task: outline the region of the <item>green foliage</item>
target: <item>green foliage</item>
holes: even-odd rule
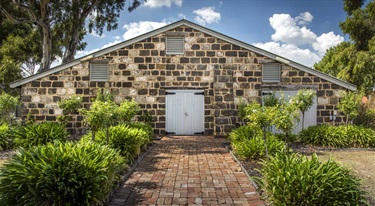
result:
[[[275,113],[273,117],[273,123],[276,127],[278,129],[282,130],[286,135],[287,136],[292,133],[293,130],[296,123],[300,121],[299,116],[300,114],[298,109],[296,105],[292,104],[292,101],[289,101],[289,103],[287,103],[282,99],[279,101],[283,102],[277,106],[275,110]]]
[[[10,129],[8,125],[7,124],[4,124],[0,125],[0,151],[6,150],[11,148],[12,139],[12,134]]]
[[[88,205],[99,205],[112,189],[114,183],[118,180],[120,172],[124,169],[124,161],[117,151],[93,142],[69,143],[62,143],[57,141],[43,146],[34,147],[28,150],[22,149],[5,164],[0,169],[0,202],[4,205],[14,206],[55,205],[59,206]]]
[[[109,129],[109,147],[113,148],[120,151],[120,154],[124,157],[126,162],[129,163],[133,161],[135,157],[137,157],[140,153],[142,146],[146,144],[150,141],[147,131],[140,128],[131,127],[127,125],[118,125],[116,126],[111,126]],[[106,144],[106,130],[100,129],[97,133],[96,138],[97,136],[97,141],[101,144]],[[80,140],[84,142],[89,141],[91,135],[87,134]]]
[[[247,105],[246,100],[245,102],[242,98],[238,105],[238,113],[239,115],[243,120],[246,119],[246,113],[245,109]]]
[[[242,126],[232,130],[229,134],[228,138],[229,138],[232,143],[240,143],[246,140],[253,138],[253,137],[261,135],[262,133],[261,129],[258,127],[251,126],[245,125],[247,126]]]
[[[344,34],[349,34],[350,42],[344,42],[332,48],[328,49],[325,55],[320,62],[315,64],[314,68],[359,86],[359,90],[369,94],[372,90],[375,83],[375,44],[374,46],[375,38],[375,1],[368,1],[367,5],[361,7],[365,1],[361,0],[344,0],[344,8],[348,15],[345,21],[340,23],[340,26]]]
[[[104,101],[106,102],[98,101],[94,101],[92,104],[91,108],[88,110],[84,109],[80,109],[80,111],[84,118],[84,123],[88,124],[91,130],[94,131],[93,138],[95,138],[95,132],[99,130],[99,128],[103,128],[101,127],[107,128],[111,125],[116,121],[116,112],[117,106],[114,102],[110,101]]]
[[[133,119],[136,114],[140,112],[140,108],[138,103],[133,100],[129,101],[130,100],[126,100],[122,102],[121,103],[117,110],[117,114],[119,119],[123,122],[129,122]]]
[[[66,114],[70,114],[76,111],[81,107],[82,99],[83,98],[74,95],[70,97],[59,102],[58,104],[61,109],[63,109],[64,113]]]
[[[132,128],[139,129],[145,131],[147,135],[146,136],[146,140],[147,138],[150,142],[153,139],[154,135],[154,131],[152,127],[151,126],[151,125],[144,123],[137,122],[133,122],[125,124]]]
[[[258,159],[266,157],[265,148],[265,143],[263,139],[262,132],[259,128],[255,127],[247,126],[243,126],[233,130],[229,135],[229,139],[231,140],[231,144],[236,154],[243,158],[250,159]],[[285,145],[282,141],[278,140],[275,136],[268,132],[267,134],[267,145],[268,155],[272,156],[280,152],[285,152]]]
[[[32,1],[22,1],[2,0],[0,4],[2,16],[1,21],[6,18],[12,23],[18,25],[20,24],[25,27],[28,26],[24,33],[31,32],[36,33],[37,37],[30,43],[39,44],[38,50],[41,54],[37,55],[42,63],[41,70],[48,70],[52,59],[58,56],[61,57],[64,63],[73,60],[76,52],[85,48],[86,44],[83,40],[86,33],[94,31],[101,35],[105,29],[109,31],[117,29],[118,25],[117,21],[121,12],[125,6],[125,0],[108,0],[104,1],[94,0],[82,0],[78,1],[62,0],[54,1],[50,0]],[[139,0],[134,0],[129,6],[129,12],[140,6]],[[0,33],[3,38],[9,35],[19,33],[9,29],[5,32]],[[29,54],[30,59],[34,58],[34,53],[28,53],[29,49],[24,51],[20,50],[21,56]],[[19,25],[13,29],[19,31]],[[29,40],[24,43],[29,46]],[[25,37],[25,35],[20,35],[20,37]]]
[[[154,120],[151,114],[147,111],[145,111],[145,112],[142,116],[144,123],[150,125],[154,122]]]
[[[95,101],[102,101],[100,102],[112,101],[113,103],[114,98],[110,91],[106,89],[99,89],[97,92]]]
[[[66,139],[68,135],[65,129],[64,125],[52,122],[45,122],[38,124],[34,124],[20,127],[14,130],[15,139],[15,143],[20,146],[22,147],[29,148],[34,146],[43,145],[44,145],[55,140],[64,141],[66,141]]]
[[[331,159],[324,163],[319,161],[318,157],[314,154],[310,160],[304,156],[296,154],[289,155],[282,153],[278,153],[268,161],[263,161],[263,166],[261,172],[263,177],[260,181],[262,187],[265,191],[267,195],[267,201],[273,205],[359,205],[366,202],[365,193],[360,187],[360,183],[358,179],[351,175],[349,170],[341,166]]]
[[[275,113],[274,107],[264,107],[257,102],[258,101],[253,101],[250,105],[249,103],[245,109],[244,108],[246,115],[246,119],[248,119],[250,124],[256,125],[260,127],[261,128],[265,128],[269,127],[272,123],[273,118]]]
[[[301,111],[304,112],[310,109],[310,108],[313,104],[314,100],[315,95],[316,97],[316,93],[314,90],[308,89],[309,90],[302,89],[304,90],[298,90],[297,95],[291,98],[291,103],[296,105],[295,106]]]
[[[264,96],[263,98],[263,102],[264,106],[268,107],[272,107],[277,105],[278,103],[279,105],[279,99],[276,97],[274,92],[273,91],[271,95]]]
[[[243,142],[237,143],[232,144],[235,153],[241,157],[248,159],[260,159],[266,157],[265,148],[265,143],[261,134],[245,140]],[[273,156],[278,153],[283,152],[285,152],[285,144],[284,142],[279,140],[273,135],[269,133],[268,135],[267,133],[267,144],[268,156]]]
[[[360,93],[350,92],[347,92],[343,93],[340,101],[338,105],[337,106],[338,109],[346,115],[347,119],[347,124],[349,120],[353,120],[354,118],[358,116],[359,109],[361,105],[361,100],[363,95]]]
[[[309,127],[301,131],[299,135],[302,142],[318,146],[331,147],[339,147],[337,148],[346,147],[375,147],[375,131],[371,129],[366,128],[362,126],[350,125],[337,126],[325,125],[318,125]]]
[[[11,122],[14,117],[13,113],[18,105],[20,104],[19,99],[18,97],[14,97],[10,95],[3,92],[0,96],[0,115],[1,113],[0,120],[0,124],[4,123],[11,124]]]

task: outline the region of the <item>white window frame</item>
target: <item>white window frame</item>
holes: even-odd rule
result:
[[[108,63],[106,62],[91,62],[90,65],[90,81],[103,82],[107,82],[108,80],[109,75],[108,68]],[[97,66],[100,68],[95,68],[95,66]],[[106,71],[101,71],[101,70],[105,70]],[[101,75],[103,76],[100,76]]]
[[[184,54],[185,36],[181,35],[170,35],[166,36],[166,54],[169,55],[179,55]],[[171,46],[180,47],[182,48],[171,48]],[[171,42],[172,41],[174,42]],[[178,42],[179,41],[181,42]]]
[[[278,83],[281,82],[281,64],[277,63],[263,63],[262,68],[262,82],[274,83]],[[277,76],[276,74],[273,74],[273,72],[277,72]],[[270,71],[265,71],[267,70],[272,70]],[[267,73],[266,75],[264,74]],[[267,67],[268,65],[268,69]]]

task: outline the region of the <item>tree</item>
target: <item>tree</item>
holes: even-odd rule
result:
[[[340,23],[340,27],[344,33],[349,35],[351,42],[344,42],[332,48],[330,48],[320,62],[315,64],[314,67],[318,70],[322,71],[359,86],[359,90],[364,91],[366,95],[371,92],[375,84],[375,2],[371,1],[363,8],[365,0],[344,0],[344,8],[348,15],[345,21]]]
[[[11,21],[15,24],[20,24],[24,23],[34,25],[40,33],[42,41],[42,57],[40,71],[49,70],[53,54],[52,47],[54,33],[57,40],[57,45],[61,46],[59,54],[62,58],[64,62],[73,60],[77,50],[84,49],[85,45],[82,41],[83,37],[86,33],[85,26],[87,20],[88,22],[89,32],[95,31],[101,35],[105,27],[107,31],[118,28],[117,22],[120,12],[123,8],[126,0],[73,0],[30,0],[3,0],[0,4],[0,11]],[[140,5],[139,0],[133,0],[133,4],[127,10],[132,11]]]
[[[361,105],[361,100],[363,96],[361,93],[350,92],[346,92],[340,95],[342,96],[342,97],[338,105],[337,104],[338,109],[346,115],[346,124],[348,124],[349,120],[352,120],[359,115],[359,109]]]
[[[0,13],[0,93],[1,90],[13,95],[17,95],[19,91],[16,89],[12,89],[9,87],[9,83],[16,80],[21,78],[23,76],[28,76],[34,73],[34,69],[36,69],[36,66],[40,64],[41,51],[41,47],[38,40],[39,39],[38,34],[30,25],[26,24],[20,24],[14,25],[8,20]]]
[[[302,131],[304,128],[304,120],[305,112],[310,109],[313,104],[315,95],[316,95],[316,92],[310,89],[311,90],[298,90],[296,96],[292,97],[291,100],[292,104],[293,104],[301,111],[302,115]]]
[[[264,106],[260,105],[257,101],[253,101],[251,104],[247,105],[245,109],[244,110],[246,114],[246,119],[250,120],[249,121],[248,123],[257,127],[261,128],[263,134],[263,138],[265,146],[266,153],[266,157],[269,158],[268,154],[267,137],[267,133],[268,129],[271,125],[272,122],[274,118],[274,114],[275,108],[274,106]]]
[[[18,97],[14,97],[10,95],[3,92],[0,96],[0,115],[1,113],[0,120],[0,125],[4,123],[6,123],[10,125],[11,127],[12,123],[13,115],[16,108],[20,103]]]
[[[300,121],[299,117],[300,115],[298,107],[290,102],[287,103],[283,97],[281,97],[280,101],[279,99],[280,104],[276,105],[275,114],[272,122],[276,127],[278,129],[283,131],[285,135],[285,142],[287,146],[287,152],[289,152],[289,136],[292,132],[294,128],[296,123]]]

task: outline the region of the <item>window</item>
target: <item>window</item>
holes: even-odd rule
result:
[[[108,64],[106,63],[90,63],[90,80],[93,81],[108,81]]]
[[[280,64],[276,63],[265,63],[264,65],[263,63],[262,74],[262,82],[280,82]]]
[[[184,54],[184,36],[167,36],[166,39],[166,53],[167,55],[176,54]]]

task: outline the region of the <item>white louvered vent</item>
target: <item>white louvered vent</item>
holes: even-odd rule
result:
[[[166,39],[166,54],[184,54],[184,36],[167,36]]]
[[[91,63],[90,66],[90,80],[93,81],[108,81],[108,64],[106,63]]]
[[[267,64],[263,64],[262,75],[262,82],[280,82],[280,64],[276,63],[265,63]]]

